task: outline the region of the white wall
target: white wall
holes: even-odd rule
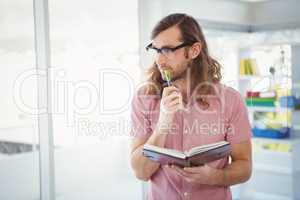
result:
[[[300,24],[300,1],[298,0],[275,0],[271,1],[266,1],[249,4],[250,15],[249,18],[251,22],[252,25],[258,25],[277,24],[281,24],[296,23]]]
[[[178,0],[162,0],[163,10],[163,14],[165,15],[176,12],[183,12],[191,15],[198,19],[209,20],[214,21],[231,23],[238,24],[248,24],[249,22],[248,3],[244,2],[237,1],[211,0],[184,0],[186,1]]]

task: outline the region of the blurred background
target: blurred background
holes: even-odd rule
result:
[[[145,79],[144,73],[151,63],[151,58],[144,49],[150,41],[150,33],[156,22],[170,13],[181,12],[189,14],[196,18],[202,27],[208,43],[210,54],[222,64],[223,83],[237,89],[245,99],[253,132],[253,176],[247,183],[232,187],[233,199],[289,200],[300,199],[300,157],[296,155],[300,152],[300,81],[300,0],[146,0],[74,1],[68,0],[54,1],[0,0],[0,166],[0,200],[23,200],[52,199],[63,200],[88,199],[144,199],[148,184],[137,181],[130,168],[129,156],[130,104],[134,92]]]

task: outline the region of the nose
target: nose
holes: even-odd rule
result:
[[[156,58],[156,64],[159,66],[164,66],[166,64],[166,60],[167,60],[165,56],[163,54],[159,53],[157,53]]]

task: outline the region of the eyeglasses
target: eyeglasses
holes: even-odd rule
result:
[[[147,51],[150,52],[157,54],[161,53],[161,54],[170,59],[174,57],[174,52],[179,49],[190,45],[189,43],[185,43],[185,42],[175,47],[166,47],[158,48],[154,47],[152,43],[149,44],[146,48]]]

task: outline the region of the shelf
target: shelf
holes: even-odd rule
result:
[[[288,159],[292,159],[292,152],[285,152],[277,150],[266,149],[258,148],[253,147],[253,154],[257,154],[267,156],[270,158],[274,156],[281,157],[281,158],[283,157]]]
[[[254,164],[253,166],[254,170],[266,171],[274,173],[283,174],[292,175],[293,172],[291,168],[287,167],[278,166],[274,165],[266,164]]]
[[[274,107],[258,106],[247,106],[248,111],[255,112],[284,112],[297,111],[292,108],[284,107],[280,107],[278,106]]]
[[[253,191],[253,194],[252,192],[254,199],[259,200],[264,200],[268,199],[277,200],[290,200],[292,199],[291,196],[277,195],[274,194],[261,192]]]
[[[239,80],[251,80],[261,78],[266,78],[264,76],[252,75],[239,75]]]
[[[252,137],[252,141],[254,142],[256,141],[260,142],[275,143],[285,143],[290,144],[296,142],[300,142],[300,138],[296,137],[284,138],[274,139],[276,138],[272,138],[256,137]]]
[[[298,129],[296,128],[300,128],[300,127],[295,126],[294,124],[294,127],[291,123],[291,122],[283,122],[279,123],[276,123],[281,125],[280,129],[281,128],[288,128],[292,129],[292,128],[296,130]],[[257,123],[253,122],[250,123],[250,124],[252,128],[253,128],[257,127],[258,129]],[[267,127],[262,127],[262,129],[269,128]],[[261,138],[262,137],[254,136],[253,137]],[[256,120],[256,119],[253,121],[258,121],[260,120]],[[282,139],[281,138],[278,138],[278,139]],[[270,129],[272,129],[271,126]],[[282,138],[283,139],[284,139],[286,138]],[[276,129],[275,127],[274,129]],[[262,138],[264,138],[263,136]],[[275,139],[277,139],[276,137]]]
[[[239,75],[239,80],[249,80],[262,79],[269,78],[273,78],[273,76],[269,75]],[[291,79],[291,76],[286,75],[276,76],[276,74],[274,78],[276,79],[281,78],[287,78]]]
[[[255,100],[247,106],[249,119],[252,126],[257,122],[257,127],[264,127],[268,122],[280,126],[276,120],[281,120],[284,127],[286,125],[291,128],[290,138],[274,138],[252,137],[253,172],[254,176],[249,181],[241,194],[241,199],[272,200],[293,200],[297,195],[297,199],[300,197],[298,191],[294,189],[298,184],[300,173],[299,165],[300,161],[297,154],[300,150],[300,111],[293,108],[280,107],[279,96],[287,95],[286,91],[281,89],[292,90],[291,94],[295,94],[299,93],[297,85],[297,79],[293,74],[299,74],[298,68],[300,47],[299,46],[281,45],[277,44],[273,46],[267,45],[262,48],[253,45],[253,48],[245,48],[239,51],[239,61],[244,58],[251,58],[256,59],[260,69],[258,75],[239,75],[237,78],[239,91],[244,98],[249,91],[256,92],[267,92],[270,87],[274,88],[280,85],[280,90],[272,108],[272,102],[265,104],[261,103],[255,104]],[[279,74],[280,58],[282,49],[285,53],[285,63],[282,63],[287,66],[288,71]],[[289,115],[287,116],[282,116],[272,118],[268,116],[257,116],[258,112],[265,112],[264,115],[268,112],[281,115]],[[268,71],[270,66],[276,67],[276,72],[274,76]]]

